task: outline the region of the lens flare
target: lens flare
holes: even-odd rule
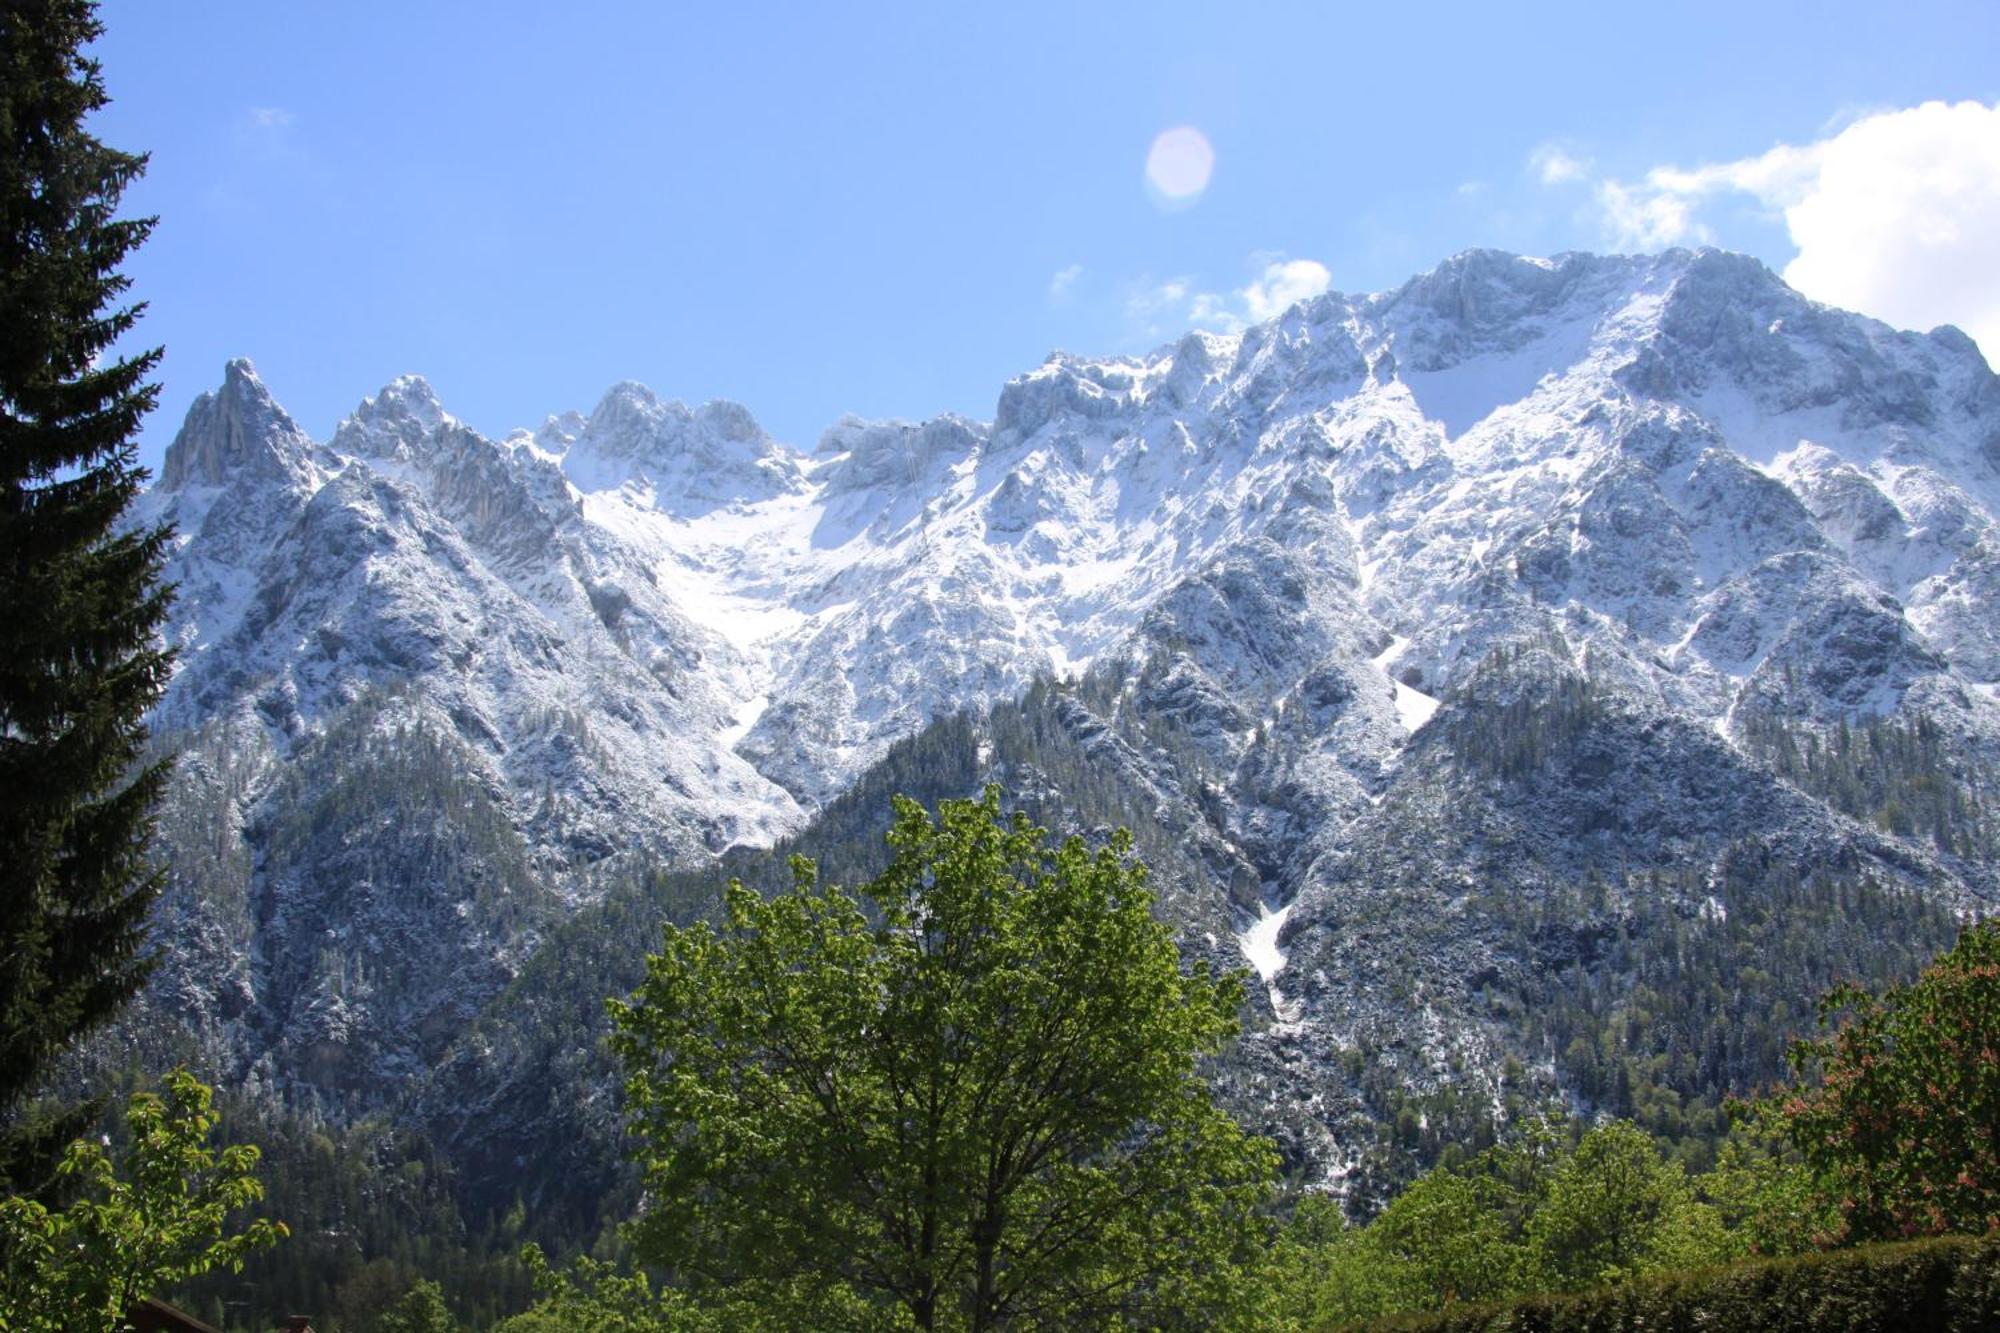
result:
[[[1168,207],[1185,207],[1197,201],[1209,184],[1215,161],[1214,149],[1201,131],[1191,126],[1179,126],[1162,131],[1153,141],[1146,160],[1146,179],[1155,200]]]

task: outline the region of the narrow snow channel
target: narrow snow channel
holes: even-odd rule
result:
[[[1391,682],[1394,688],[1394,704],[1400,723],[1407,732],[1414,733],[1430,720],[1439,707],[1439,700],[1396,679],[1392,673]],[[1388,674],[1393,664],[1410,644],[1408,637],[1398,635],[1393,637],[1390,645],[1373,659],[1374,665]]]
[[[738,710],[733,724],[721,730],[718,739],[722,749],[731,751],[756,723],[767,709],[770,702],[770,696],[766,693],[748,701]]]
[[[1368,558],[1361,538],[1366,520],[1356,519],[1346,519],[1343,523],[1353,545],[1355,553],[1357,582],[1356,593],[1365,595],[1372,587],[1381,562],[1379,558],[1372,560]]]
[[[1400,722],[1407,732],[1414,733],[1430,720],[1439,707],[1439,700],[1398,680],[1394,682],[1395,694],[1394,703]]]
[[[1257,971],[1261,979],[1268,983],[1285,966],[1286,957],[1279,949],[1279,935],[1295,904],[1289,903],[1274,912],[1266,905],[1260,904],[1260,919],[1247,930],[1238,935],[1239,946],[1246,958]]]

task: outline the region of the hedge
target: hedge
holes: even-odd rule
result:
[[[1426,1315],[1397,1316],[1365,1326],[1380,1333],[1686,1333],[1744,1329],[1786,1333],[1824,1333],[1828,1330],[1936,1330],[1947,1333],[2000,1330],[2000,1233],[1983,1238],[1960,1236],[1872,1246],[1660,1276],[1578,1294],[1531,1296]]]

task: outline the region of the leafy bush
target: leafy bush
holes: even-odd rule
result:
[[[1770,1333],[1838,1333],[1842,1330],[1924,1329],[1944,1333],[1971,1333],[2000,1326],[2000,1238],[1947,1237],[1918,1242],[1884,1244],[1786,1259],[1748,1262],[1701,1271],[1671,1273],[1582,1294],[1532,1296],[1498,1304],[1459,1307],[1432,1316],[1397,1316],[1368,1325],[1369,1329],[1430,1333],[1621,1333],[1643,1329],[1755,1329]]]
[[[1723,1260],[1734,1253],[1722,1210],[1708,1198],[1710,1185],[1721,1182],[1738,1214],[1773,1196],[1765,1159],[1732,1167],[1730,1175],[1689,1178],[1679,1163],[1664,1157],[1655,1141],[1629,1122],[1613,1121],[1591,1128],[1571,1145],[1551,1122],[1530,1122],[1515,1139],[1415,1181],[1366,1228],[1328,1228],[1316,1211],[1294,1222],[1277,1246],[1277,1268],[1288,1274],[1290,1318],[1306,1328],[1484,1300],[1532,1289],[1573,1289]]]

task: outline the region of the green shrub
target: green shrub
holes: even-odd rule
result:
[[[1853,1249],[1664,1275],[1575,1295],[1530,1297],[1420,1316],[1397,1316],[1367,1325],[1372,1330],[1430,1333],[1625,1333],[1710,1329],[1753,1329],[1771,1333],[1837,1333],[1841,1330],[1936,1330],[1940,1333],[1968,1333],[2000,1327],[2000,1233],[1983,1238],[1958,1236]]]

